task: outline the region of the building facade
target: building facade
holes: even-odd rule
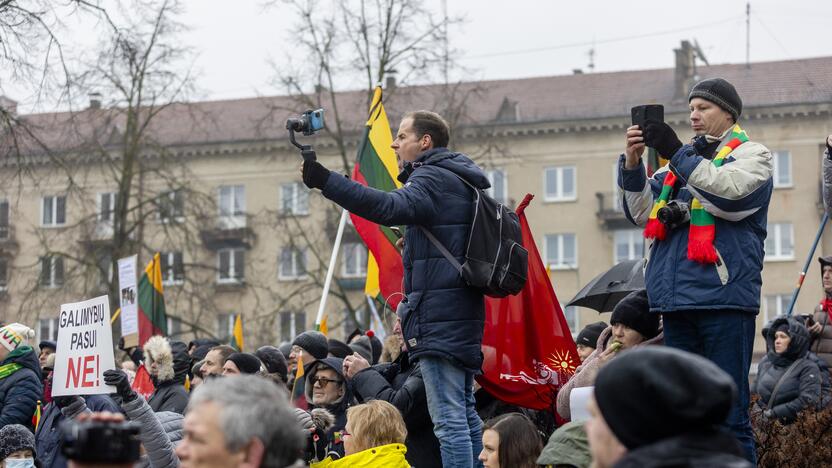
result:
[[[751,138],[773,151],[775,187],[769,211],[759,329],[765,322],[788,310],[793,290],[824,211],[820,199],[820,168],[824,138],[832,132],[832,57],[741,65],[698,66],[688,44],[676,50],[676,67],[667,69],[572,75],[463,84],[469,93],[454,129],[454,148],[473,155],[488,173],[493,197],[515,204],[528,192],[536,195],[526,214],[562,305],[588,281],[621,260],[642,258],[645,246],[641,232],[623,218],[614,165],[623,151],[630,106],[651,103],[665,104],[665,117],[684,141],[689,136],[686,90],[699,79],[721,76],[735,84],[745,104],[740,122]],[[296,333],[313,326],[340,210],[300,183],[298,152],[286,143],[281,123],[290,114],[273,110],[291,107],[291,97],[279,97],[191,104],[209,118],[196,122],[193,111],[174,108],[158,117],[153,143],[163,150],[145,152],[141,183],[127,205],[135,207],[133,237],[142,267],[154,249],[162,252],[170,333],[187,340],[194,336],[228,337],[236,314],[243,314],[247,342],[258,345],[290,340]],[[0,208],[0,321],[22,321],[38,329],[41,338],[55,338],[55,321],[60,303],[80,300],[104,293],[113,258],[107,254],[120,177],[95,158],[85,158],[78,145],[58,158],[8,159],[1,169],[5,190]],[[363,292],[367,252],[349,225],[327,311],[329,327],[337,338],[354,329],[353,313],[366,325],[369,311]],[[435,101],[439,86],[388,89],[386,104],[393,126],[404,112]],[[366,92],[336,95],[339,108],[355,110],[345,123],[347,152],[354,153],[366,109]],[[821,297],[819,267],[813,259],[794,313],[810,313]],[[314,140],[322,163],[341,172],[344,163],[335,141],[320,136]],[[592,310],[564,307],[573,334],[589,323],[610,318]],[[51,136],[56,126],[47,124],[71,115],[21,116]],[[815,256],[832,253],[832,235],[824,234]],[[120,127],[110,122],[100,134],[106,136]],[[104,145],[108,152],[118,154],[118,145]],[[758,338],[755,349],[762,353],[765,344]],[[69,170],[59,161],[73,161]]]

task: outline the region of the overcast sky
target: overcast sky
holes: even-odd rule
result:
[[[465,17],[465,23],[450,32],[451,47],[458,50],[461,62],[469,71],[463,79],[498,79],[567,74],[577,67],[589,72],[589,51],[594,50],[594,72],[673,67],[673,50],[684,39],[698,41],[710,63],[742,63],[746,57],[746,0],[700,0],[691,2],[648,0],[633,2],[587,0],[570,2],[550,0],[446,0],[449,15]],[[260,0],[188,0],[181,21],[191,29],[183,35],[183,41],[193,47],[197,54],[194,68],[201,99],[226,99],[281,92],[269,83],[274,74],[271,63],[281,64],[292,51],[292,40],[288,32],[295,21],[289,8],[282,5],[264,10]],[[832,55],[832,0],[751,0],[751,61],[766,61]],[[73,28],[71,39],[81,46],[95,41],[86,27]],[[12,96],[22,101],[21,110],[48,110],[48,103],[32,108],[30,99],[23,96]],[[441,0],[424,0],[441,15]],[[15,88],[6,81],[6,92],[11,94]]]

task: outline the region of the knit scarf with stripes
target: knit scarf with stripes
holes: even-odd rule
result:
[[[13,374],[22,368],[22,365],[15,363],[10,363],[0,366],[0,380],[1,380]]]
[[[693,198],[690,207],[690,223],[687,256],[689,260],[704,263],[717,263],[718,257],[714,246],[715,232],[715,218],[705,210],[698,199]],[[672,171],[667,173],[660,194],[651,211],[644,232],[644,237],[661,241],[665,239],[667,234],[667,227],[657,219],[657,214],[660,209],[667,205],[673,192],[678,178]],[[727,142],[712,160],[714,166],[719,167],[723,164],[727,156],[739,146],[749,140],[747,134],[738,125],[734,125]]]

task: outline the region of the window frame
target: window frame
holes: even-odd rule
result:
[[[766,243],[764,240],[764,262],[782,262],[795,260],[795,247],[794,224],[790,222],[777,222],[775,223],[769,223],[767,227],[767,235],[766,242],[770,239],[774,242],[775,249],[775,253],[769,255],[766,251]],[[791,253],[787,255],[782,253],[782,231],[784,226],[789,228],[789,236],[791,240]]]
[[[157,202],[156,218],[157,222],[165,224],[177,222],[176,223],[184,222],[185,217],[185,204],[183,191],[180,189],[173,189],[162,192],[158,195]],[[169,214],[166,216],[163,215],[163,206],[167,207]]]
[[[506,205],[509,199],[508,192],[508,174],[506,170],[502,168],[491,168],[484,171],[491,186],[490,188],[486,190],[486,193],[493,198],[499,203]],[[502,192],[498,197],[495,193],[495,173],[500,173],[502,177]]]
[[[578,270],[579,262],[578,237],[576,233],[553,233],[544,235],[545,263],[551,271],[558,270]],[[565,236],[571,236],[574,240],[574,264],[556,263],[550,263],[549,237],[558,237],[558,256],[559,260],[563,260],[564,243],[563,240]]]
[[[66,195],[45,195],[41,197],[41,207],[40,226],[43,228],[57,228],[64,227],[67,222],[67,216]],[[45,222],[46,206],[47,199],[51,200],[51,212],[52,222],[48,224]],[[59,203],[58,202],[59,199],[63,199],[63,222],[58,223],[58,216],[59,212],[58,207]]]
[[[794,184],[792,166],[792,159],[791,152],[787,150],[780,150],[772,152],[772,163],[773,185],[773,189],[780,189],[793,188]],[[787,159],[788,182],[784,183],[779,183],[779,170],[781,169],[779,161],[779,156],[785,156]]]
[[[245,280],[245,248],[233,247],[231,248],[223,248],[217,250],[217,271],[216,282],[219,284],[242,284]],[[223,253],[228,253],[229,257],[228,263],[229,267],[226,278],[223,278],[222,263],[221,259]],[[242,266],[242,275],[238,276],[237,262],[235,259],[235,255],[237,252],[241,252]]]
[[[341,278],[362,278],[367,276],[367,264],[369,255],[366,246],[361,242],[349,242],[343,244],[342,249],[343,253],[341,261]],[[350,261],[348,254],[348,248],[354,248],[353,252],[363,252],[363,259],[358,256],[360,258],[355,259],[355,255],[353,255],[352,263],[356,263],[358,264],[349,266],[356,267],[354,272],[349,272],[347,268]]]
[[[578,187],[578,182],[577,167],[574,165],[561,165],[557,166],[548,166],[544,168],[543,175],[543,183],[544,201],[553,203],[562,202],[572,202],[577,201]],[[573,194],[568,196],[563,193],[563,182],[564,178],[563,174],[566,169],[571,169],[572,173],[572,178]],[[556,185],[558,189],[554,195],[550,194],[548,183],[548,175],[550,171],[556,171]]]
[[[185,280],[184,255],[182,251],[168,251],[160,253],[160,258],[162,262],[161,266],[162,272],[162,284],[166,286],[183,285]],[[177,271],[176,256],[179,255],[179,272],[182,276],[177,279]]]
[[[308,261],[306,249],[301,249],[295,246],[283,246],[278,255],[278,280],[283,281],[294,281],[303,280],[308,277]],[[283,265],[284,252],[288,249],[291,253],[291,267],[292,271],[290,275],[284,274]],[[298,267],[301,263],[303,266],[303,273],[298,274]]]
[[[305,216],[309,215],[309,196],[310,192],[302,182],[292,182],[290,183],[284,183],[280,185],[280,213],[284,215],[301,216]],[[290,205],[287,209],[286,190],[291,187],[292,192]],[[303,209],[299,209],[299,203],[302,199],[306,201],[303,204]],[[300,196],[302,192],[305,192],[303,197]]]
[[[617,264],[624,261],[637,260],[644,257],[644,242],[643,231],[640,229],[617,229],[613,231],[613,263]],[[618,257],[618,241],[617,236],[620,234],[628,234],[628,256],[620,259]],[[629,254],[633,254],[636,256],[630,256]]]
[[[41,266],[41,269],[38,280],[38,286],[45,288],[56,289],[62,287],[65,283],[66,279],[65,274],[65,266],[64,257],[57,255],[45,255],[38,258]],[[43,283],[44,275],[44,271],[43,267],[44,263],[48,258],[50,267],[49,280],[48,284]],[[61,275],[60,282],[57,282],[56,279],[58,268],[56,268],[57,262],[59,259],[61,267],[60,269]]]

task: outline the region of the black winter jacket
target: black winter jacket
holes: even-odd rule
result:
[[[339,458],[344,456],[344,450],[342,438],[342,433],[346,424],[346,413],[348,408],[354,403],[354,399],[352,382],[346,380],[343,374],[343,358],[328,357],[305,366],[306,377],[305,382],[305,396],[309,406],[310,411],[315,408],[323,408],[329,411],[335,418],[333,426],[329,430],[327,434],[330,442],[326,452],[333,452],[337,455],[332,458]],[[313,402],[314,382],[318,369],[321,364],[333,369],[343,382],[344,388],[344,394],[340,399],[328,405],[315,405]]]
[[[820,371],[816,363],[807,358],[809,343],[809,333],[805,326],[796,319],[790,317],[774,320],[766,338],[769,351],[759,364],[757,376],[751,391],[761,396],[757,403],[762,410],[771,410],[771,414],[785,423],[793,422],[799,412],[808,407],[817,406],[820,400],[821,382]],[[775,330],[782,324],[788,324],[788,331],[791,341],[786,351],[781,354],[774,352],[774,340]],[[792,365],[794,366],[780,385],[772,401],[772,394],[778,383]]]
[[[751,463],[742,458],[740,446],[731,435],[720,430],[703,434],[684,434],[663,440],[631,450],[612,467],[615,468],[697,468],[701,467],[716,468],[752,468]]]
[[[428,410],[425,389],[419,363],[411,363],[407,352],[402,352],[395,362],[376,365],[362,371],[353,377],[353,386],[356,396],[361,403],[371,400],[385,400],[401,411],[407,430],[407,437],[405,443],[407,449],[406,458],[410,464],[420,468],[442,467],[439,442],[434,433],[433,426]]]
[[[170,380],[159,382],[154,381],[156,389],[149,399],[148,403],[154,412],[161,412],[168,411],[183,414],[189,399],[188,391],[184,387],[185,382],[190,368],[190,358],[187,353],[187,346],[182,342],[175,341],[170,343],[172,351],[174,377]]]
[[[482,190],[490,187],[486,174],[470,159],[462,153],[450,153],[445,147],[425,151],[399,178],[405,184],[402,188],[388,192],[366,187],[333,172],[321,193],[352,213],[384,226],[406,225],[403,259],[405,299],[399,307],[404,338],[412,359],[430,355],[451,359],[471,372],[479,372],[482,361],[481,346],[485,312],[483,294],[465,284],[459,273],[417,226],[425,227],[463,264],[473,213],[473,191],[459,179],[457,175]]]
[[[66,419],[63,415],[60,408],[53,401],[44,407],[40,423],[35,435],[37,454],[44,467],[55,468],[66,468],[67,460],[61,452],[61,442],[60,423]],[[121,409],[108,395],[92,395],[84,397],[86,408],[94,412],[107,411],[120,414]]]
[[[10,353],[0,365],[16,363],[23,367],[0,381],[0,427],[12,424],[21,424],[32,430],[32,419],[38,400],[42,399],[43,388],[40,365],[37,355],[30,346],[19,346],[16,350]]]

